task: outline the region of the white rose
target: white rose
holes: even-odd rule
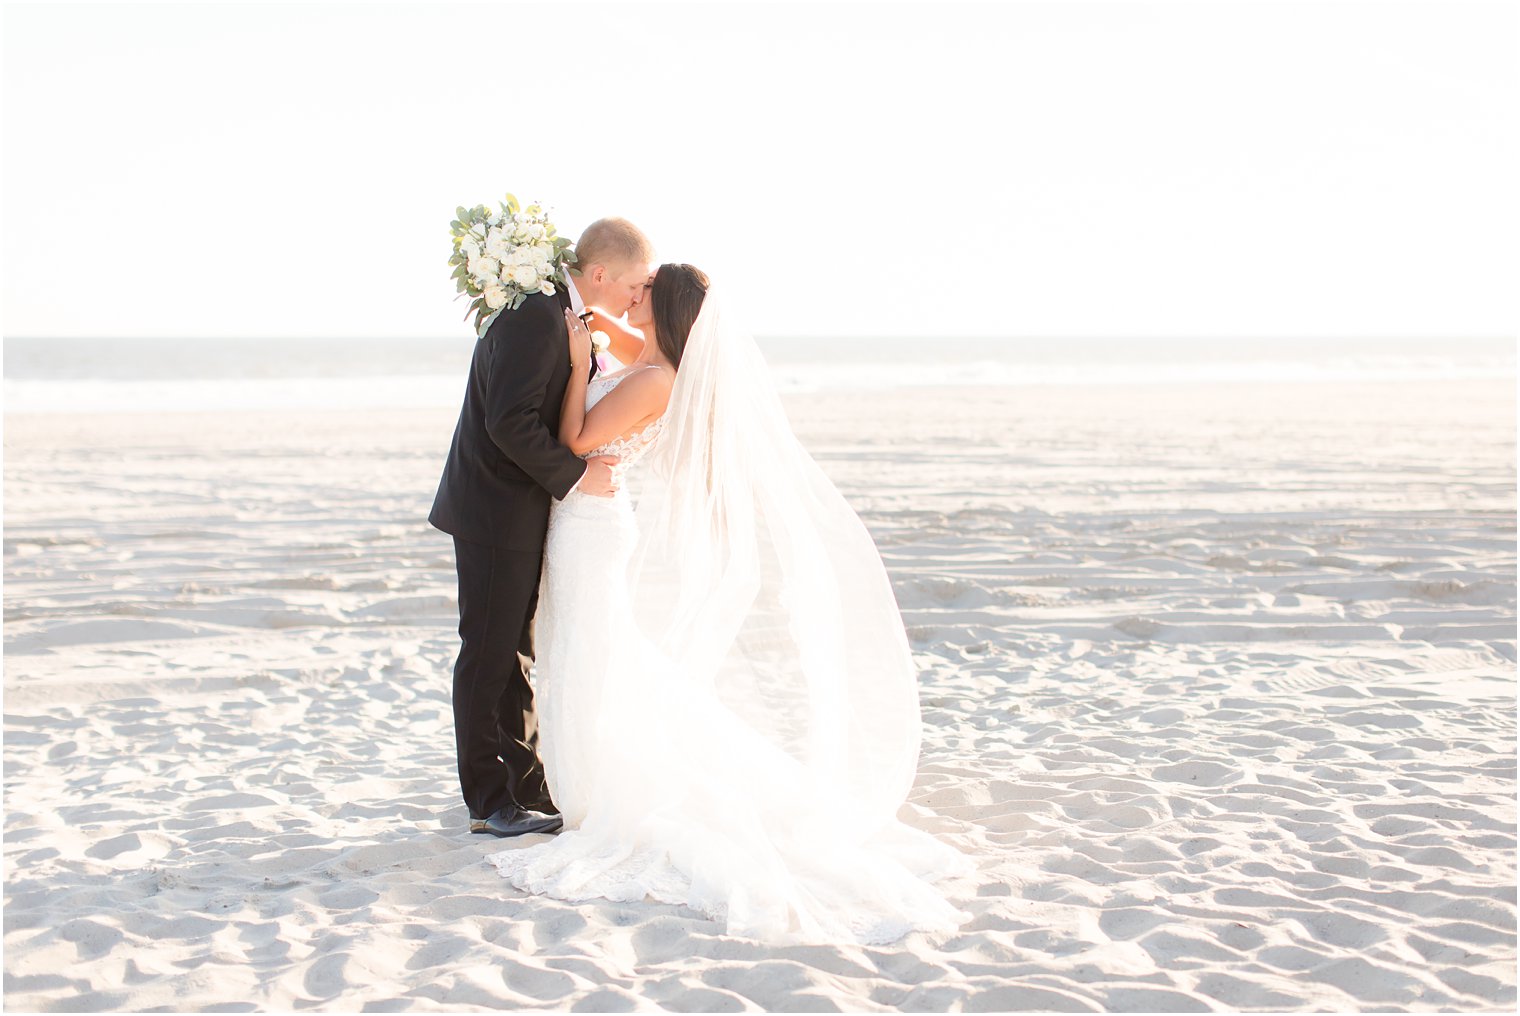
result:
[[[473,238],[462,240],[460,248],[468,260],[472,262],[480,256],[481,250],[480,246]]]
[[[512,281],[525,291],[532,290],[539,282],[539,273],[531,264],[517,265],[512,271]]]
[[[540,292],[552,296],[556,294],[556,288],[552,282],[546,280],[541,283]]]
[[[493,310],[500,310],[507,303],[507,293],[501,285],[493,283],[485,288],[483,294],[487,307]]]
[[[536,247],[531,250],[532,263],[540,274],[549,274],[551,262],[549,256],[544,253],[541,248]]]
[[[555,248],[552,242],[541,240],[535,244],[535,250],[543,256],[547,260],[552,260],[555,253]]]
[[[478,258],[469,263],[468,269],[471,275],[477,278],[492,279],[497,276],[500,270],[500,264],[496,259],[488,256]]]
[[[486,252],[496,258],[504,258],[509,251],[510,245],[507,238],[499,227],[492,227],[487,233],[485,245]]]
[[[545,227],[540,223],[535,222],[529,225],[527,231],[528,236],[535,240],[543,238],[545,234]]]

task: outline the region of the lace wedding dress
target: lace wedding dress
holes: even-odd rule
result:
[[[951,931],[969,918],[929,883],[973,869],[965,854],[895,818],[916,770],[919,734],[916,675],[885,571],[864,527],[790,433],[753,340],[725,326],[710,291],[687,344],[667,414],[643,430],[585,454],[614,454],[646,487],[636,509],[624,486],[611,500],[572,492],[551,509],[537,619],[535,684],[541,751],[551,794],[565,821],[553,839],[497,852],[488,858],[517,888],[566,900],[656,901],[689,906],[723,923],[726,932],[774,942],[892,942],[911,930]],[[632,371],[593,379],[587,393],[588,411]]]

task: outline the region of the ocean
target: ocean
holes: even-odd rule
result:
[[[774,381],[782,393],[976,386],[1336,382],[1495,378],[1515,377],[1515,343],[1502,339],[1349,340],[1173,339],[926,339],[780,338],[759,340]],[[203,411],[305,409],[451,408],[459,404],[473,340],[467,335],[454,339],[4,339],[4,408],[7,413]]]

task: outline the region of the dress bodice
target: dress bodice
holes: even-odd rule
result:
[[[582,454],[582,458],[604,455],[617,456],[619,461],[616,471],[623,473],[649,450],[662,432],[665,419],[663,415],[642,429],[605,443]],[[621,382],[641,369],[655,369],[653,365],[644,365],[617,374],[596,377],[589,382],[586,399],[586,410],[588,414],[599,401],[618,386]]]

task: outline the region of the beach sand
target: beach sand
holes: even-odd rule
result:
[[[797,432],[866,520],[887,562],[922,672],[924,757],[904,818],[973,854],[978,874],[944,887],[975,919],[954,935],[912,935],[891,947],[771,947],[731,937],[688,909],[647,903],[568,904],[518,893],[483,860],[504,842],[467,833],[454,770],[449,685],[457,642],[451,541],[424,523],[456,416],[452,411],[7,416],[5,421],[4,998],[7,1009],[199,1009],[954,1010],[1513,1009],[1516,995],[1515,654],[1516,650],[1515,405],[1513,381],[944,389],[787,397]]]

